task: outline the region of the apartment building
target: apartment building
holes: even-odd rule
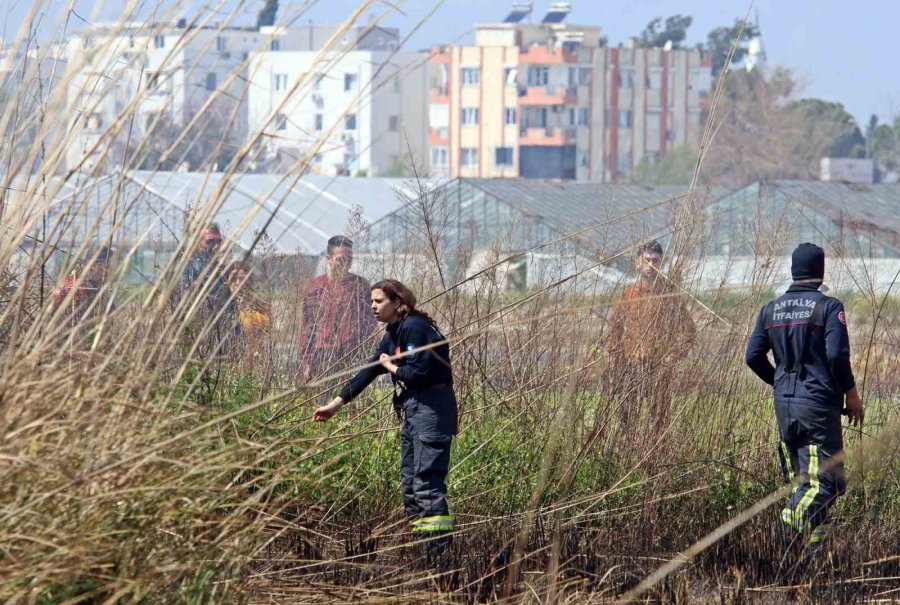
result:
[[[310,171],[317,174],[336,175],[396,176],[408,170],[411,160],[421,170],[427,166],[427,54],[400,51],[398,30],[375,27],[358,27],[337,36],[335,27],[311,26],[261,31],[271,37],[269,51],[252,54],[250,67],[249,128],[251,132],[262,132],[260,153],[255,154],[257,169],[265,170],[267,162],[283,168],[305,165],[305,158],[311,156]]]
[[[604,47],[600,27],[571,25],[565,22],[572,4],[557,2],[539,23],[528,23],[530,8],[514,10],[503,23],[476,25],[475,46],[449,46],[433,49],[429,62],[429,159],[433,174],[446,177],[512,177],[569,179],[610,182],[626,178],[643,161],[652,162],[681,145],[698,143],[703,113],[711,86],[711,60],[695,49],[640,48],[634,39],[620,47]]]
[[[247,91],[246,68],[251,52],[264,48],[265,38],[256,29],[214,26],[193,27],[182,20],[177,23],[133,24],[98,24],[74,35],[67,41],[65,53],[69,68],[66,79],[70,117],[69,128],[77,131],[67,153],[67,167],[94,170],[99,162],[120,159],[127,139],[138,142],[149,133],[152,126],[160,122],[175,128],[188,124],[200,110],[213,113],[234,140],[243,140],[247,133]],[[114,137],[107,131],[124,116],[130,121],[126,133]]]

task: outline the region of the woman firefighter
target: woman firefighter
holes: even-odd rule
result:
[[[332,401],[316,410],[313,420],[320,422],[328,420],[345,404],[361,393],[378,375],[388,372],[395,387],[394,406],[403,416],[401,435],[401,486],[405,510],[412,522],[412,532],[431,538],[425,545],[432,554],[442,551],[448,545],[453,524],[446,497],[452,435],[457,433],[457,405],[450,362],[449,346],[433,320],[425,313],[416,309],[416,297],[405,285],[396,280],[389,279],[376,282],[371,289],[371,309],[376,320],[386,324],[386,330],[370,362],[374,364],[358,372]]]

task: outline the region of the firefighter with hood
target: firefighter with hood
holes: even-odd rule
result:
[[[452,436],[457,433],[457,402],[454,389],[448,344],[433,320],[426,314],[416,308],[416,296],[398,280],[388,279],[373,283],[371,290],[371,309],[376,320],[386,325],[386,330],[369,364],[353,377],[332,401],[316,410],[313,421],[322,422],[328,420],[345,404],[360,394],[378,375],[389,373],[395,389],[394,405],[398,415],[402,415],[401,444],[401,485],[404,508],[412,523],[412,533],[426,539],[426,553],[438,554],[448,547],[455,521],[448,507],[446,479],[449,469]]]
[[[773,386],[775,410],[779,433],[778,453],[785,482],[798,481],[781,513],[780,522],[786,548],[795,553],[795,545],[806,544],[812,553],[820,551],[831,528],[829,511],[845,487],[841,465],[828,461],[843,451],[841,412],[846,412],[851,422],[861,426],[864,416],[864,407],[856,387],[850,361],[850,349],[846,316],[842,302],[819,291],[824,280],[825,254],[823,249],[811,243],[802,243],[793,251],[791,269],[793,283],[783,295],[765,305],[760,312],[746,350],[745,359],[748,366],[766,383]],[[775,363],[774,367],[766,355],[772,350]]]

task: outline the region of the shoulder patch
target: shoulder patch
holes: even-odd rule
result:
[[[407,351],[412,351],[416,349],[417,348],[416,346],[412,344],[408,344],[407,347]]]
[[[846,325],[846,316],[844,311],[840,311],[838,314],[838,320],[839,320],[841,324]]]

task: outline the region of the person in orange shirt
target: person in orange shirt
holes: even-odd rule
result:
[[[666,427],[671,404],[671,391],[675,362],[690,350],[696,339],[696,327],[687,309],[684,299],[677,289],[661,272],[663,249],[657,241],[651,241],[638,246],[634,263],[640,277],[635,284],[626,287],[611,313],[607,342],[608,364],[606,382],[612,396],[612,402],[618,406],[619,417],[627,429],[640,419],[643,402],[649,406],[652,418],[657,428],[662,429]]]
[[[271,349],[272,316],[271,305],[256,289],[251,276],[251,268],[248,263],[236,261],[224,272],[225,281],[237,305],[240,328],[244,343],[243,366],[246,371],[253,370],[261,377],[266,377],[270,365]]]

